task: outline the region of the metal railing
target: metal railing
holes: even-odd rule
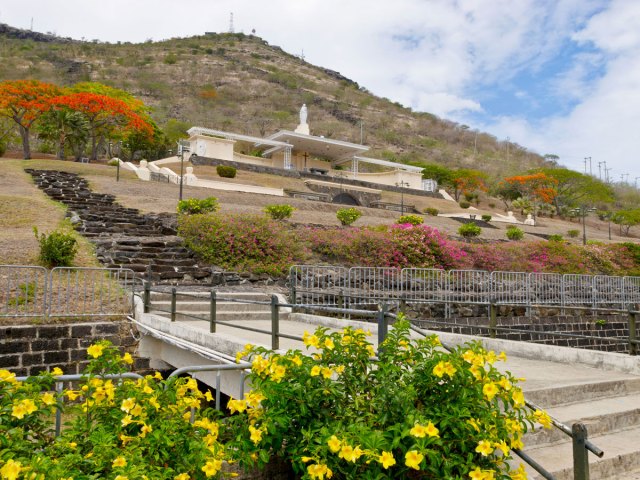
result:
[[[133,270],[85,267],[57,267],[50,270],[36,266],[24,266],[0,265],[0,317],[50,318],[59,317],[106,317],[127,315],[133,312],[134,299],[133,294],[138,281]]]
[[[502,305],[525,306],[528,313],[534,305],[554,306],[562,308],[585,307],[608,307],[623,310],[640,303],[640,277],[517,272],[470,270],[448,270],[412,268],[396,269],[385,267],[354,267],[347,269],[343,267],[295,265],[290,268],[289,279],[291,302],[296,303],[324,305],[337,305],[339,297],[346,299],[344,305],[354,304],[359,305],[374,304],[380,301],[400,300],[409,301],[461,303],[487,305],[492,302]],[[447,317],[452,313],[447,308]]]

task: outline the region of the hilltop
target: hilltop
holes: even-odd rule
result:
[[[311,64],[256,36],[242,34],[210,33],[206,35],[135,44],[127,42],[114,44],[77,40],[0,25],[0,80],[31,78],[67,86],[82,81],[94,81],[127,90],[153,108],[152,116],[161,125],[173,118],[190,124],[263,136],[281,129],[295,126],[300,105],[306,103],[309,107],[313,134],[357,143],[362,142],[372,147],[370,156],[403,162],[435,162],[450,167],[471,167],[480,169],[492,176],[512,174],[544,165],[544,158],[518,145],[499,141],[494,137],[425,112],[416,112],[390,100],[373,95],[363,86],[337,72]]]

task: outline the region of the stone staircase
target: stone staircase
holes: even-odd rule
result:
[[[578,422],[584,423],[587,428],[589,440],[606,453],[601,459],[589,452],[590,476],[591,480],[604,480],[640,478],[640,377],[630,378],[615,378],[617,373],[611,372],[612,380],[584,384],[547,388],[526,392],[527,400],[543,407],[548,413],[568,426]],[[573,464],[572,443],[569,437],[556,428],[549,430],[537,430],[524,436],[525,447],[524,451],[554,475],[557,480],[573,480]],[[531,479],[544,478],[531,469],[528,472]]]
[[[192,252],[182,246],[182,241],[177,235],[168,215],[141,214],[138,210],[124,207],[116,203],[114,195],[94,193],[89,189],[87,181],[76,174],[58,171],[26,169],[34,177],[35,184],[50,197],[68,207],[68,215],[77,231],[94,243],[98,260],[108,268],[125,268],[133,270],[140,277],[146,276],[148,270],[154,283],[207,283],[211,281],[212,271],[210,267],[199,263]]]
[[[240,322],[258,320],[271,320],[271,314],[270,305],[243,303],[253,301],[270,302],[271,298],[268,293],[257,291],[236,291],[232,292],[217,292],[217,297],[221,299],[216,301],[216,317],[217,321]],[[199,319],[209,321],[210,317],[210,294],[206,292],[198,292],[179,290],[176,297],[176,321],[195,321]],[[149,313],[169,317],[171,308],[171,293],[151,291]],[[288,318],[285,312],[280,311],[280,319]],[[189,295],[181,295],[181,292]]]

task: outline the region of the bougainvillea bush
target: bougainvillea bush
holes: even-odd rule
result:
[[[202,215],[180,216],[178,233],[184,238],[185,244],[207,262],[224,268],[261,274],[284,275],[291,265],[305,258],[305,248],[296,238],[292,231],[283,227],[281,223],[261,215],[210,214]]]
[[[549,427],[550,419],[543,411],[532,412],[525,407],[522,391],[513,375],[500,373],[494,364],[505,359],[505,355],[484,351],[478,343],[461,346],[449,353],[441,347],[436,335],[415,341],[410,339],[408,322],[401,320],[394,328],[378,353],[378,361],[371,361],[374,350],[364,331],[349,327],[336,333],[320,327],[314,334],[305,333],[304,342],[311,356],[296,350],[281,354],[249,345],[237,356],[252,361],[251,383],[252,391],[244,400],[231,400],[228,405],[236,415],[231,420],[236,437],[227,446],[227,451],[234,452],[245,467],[259,467],[276,455],[289,463],[302,479],[394,479],[419,478],[526,479],[522,466],[512,471],[509,465],[510,448],[522,448],[522,435],[537,422]]]

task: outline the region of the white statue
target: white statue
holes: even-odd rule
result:
[[[535,225],[535,220],[533,219],[531,214],[527,214],[527,218],[525,219],[523,223],[526,225],[536,226]]]
[[[303,125],[307,124],[308,111],[305,103],[303,105],[300,110],[300,124]]]

